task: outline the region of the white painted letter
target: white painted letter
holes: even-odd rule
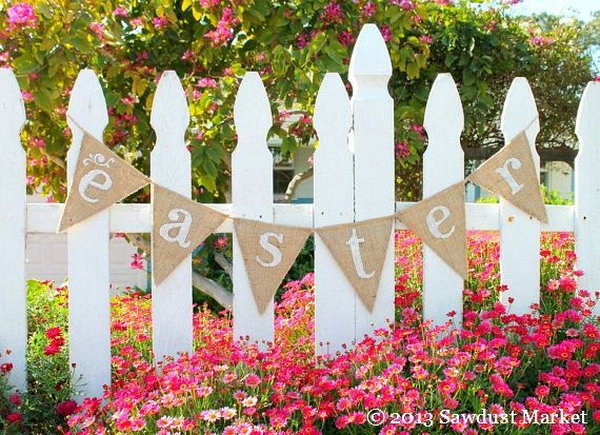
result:
[[[443,206],[437,206],[432,208],[428,214],[426,219],[428,228],[433,237],[440,239],[445,239],[451,236],[455,229],[454,225],[447,233],[442,233],[438,227],[451,215],[450,211],[447,207]],[[442,217],[436,220],[434,214],[439,211],[443,212],[442,213]]]
[[[279,234],[272,232],[266,232],[260,236],[260,240],[259,242],[262,248],[269,252],[273,258],[272,261],[268,262],[263,261],[259,256],[256,256],[256,259],[259,264],[265,267],[275,267],[281,263],[282,259],[282,254],[280,250],[268,240],[270,237],[274,237],[281,245],[283,242],[283,234]]]
[[[366,273],[362,259],[360,251],[360,244],[364,242],[364,239],[361,238],[359,239],[356,232],[356,229],[352,228],[352,237],[345,243],[350,246],[350,247],[356,271],[359,277],[363,279],[368,279],[373,277],[375,273],[374,271],[370,273]]]
[[[516,170],[517,169],[521,168],[521,163],[518,159],[513,157],[506,160],[502,167],[496,169],[496,172],[501,175],[504,180],[508,183],[511,189],[511,192],[513,195],[519,192],[524,186],[524,184],[519,184],[512,175],[508,167],[509,166]]]
[[[85,175],[81,179],[79,183],[78,189],[79,193],[84,200],[91,203],[96,203],[99,199],[87,196],[86,191],[90,186],[106,191],[112,187],[112,180],[110,176],[104,171],[99,169],[95,169],[90,171]],[[104,177],[104,181],[101,183],[94,181],[95,176],[100,176]]]
[[[181,209],[173,209],[169,211],[168,217],[173,221],[178,221],[181,215],[183,215],[183,221],[165,224],[160,227],[159,233],[162,238],[171,243],[176,241],[180,247],[185,248],[189,247],[191,243],[190,241],[186,240],[189,233],[192,221],[191,215],[187,210]],[[173,229],[180,229],[175,237],[170,236],[169,232]]]

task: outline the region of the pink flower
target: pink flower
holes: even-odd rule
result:
[[[197,87],[202,88],[218,88],[218,84],[216,80],[212,78],[208,77],[204,77],[204,78],[199,79],[196,84]]]
[[[113,15],[119,17],[124,17],[124,18],[129,16],[129,12],[124,7],[118,6],[120,7],[115,8],[113,12]]]
[[[253,374],[250,375],[245,378],[245,382],[246,386],[251,387],[255,387],[260,384],[261,380],[260,379],[257,375]]]
[[[62,335],[62,331],[61,331],[60,327],[54,327],[47,329],[45,335],[48,339],[52,339],[58,337]]]
[[[600,75],[599,75],[595,77],[594,80],[594,81],[599,82],[600,82]]]
[[[134,253],[131,258],[132,258],[132,262],[130,263],[130,267],[133,269],[138,269],[143,270],[144,268],[144,256],[138,253]]]
[[[166,16],[161,16],[163,17],[156,17],[152,19],[152,23],[153,25],[156,29],[160,29],[168,26],[168,20]]]
[[[24,102],[30,102],[34,100],[35,99],[33,95],[29,92],[25,90],[22,90],[21,92]]]
[[[347,30],[342,30],[338,35],[337,39],[342,45],[347,46],[351,45],[354,41],[354,38],[351,32]]]
[[[363,6],[362,11],[365,17],[370,18],[370,17],[374,16],[377,10],[377,5],[370,1]]]
[[[426,44],[430,44],[433,42],[433,38],[429,35],[421,35],[419,39],[422,43]]]
[[[326,24],[340,23],[344,21],[344,13],[341,6],[336,2],[330,2],[325,6],[321,15],[321,18],[324,22]]]
[[[30,140],[30,145],[35,148],[44,148],[46,145],[46,143],[44,139],[39,137],[35,137]]]
[[[412,10],[416,8],[416,5],[414,1],[410,0],[391,0],[390,3],[393,4],[400,6],[403,9],[408,10]]]
[[[23,2],[25,3],[19,3],[7,9],[8,21],[11,29],[19,27],[34,27],[36,23],[37,19],[34,9],[30,4]]]
[[[410,150],[406,141],[399,141],[401,142],[396,142],[395,147],[395,156],[400,159],[405,158],[410,155]]]
[[[529,39],[529,43],[532,45],[542,46],[546,46],[551,44],[555,41],[552,38],[539,35],[538,36],[534,36]]]
[[[392,33],[390,27],[386,25],[382,25],[379,30],[385,42],[389,42],[392,38]]]
[[[91,30],[99,39],[103,39],[104,37],[105,30],[103,25],[102,24],[97,22],[94,22],[89,25],[90,32]]]

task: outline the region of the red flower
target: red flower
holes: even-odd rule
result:
[[[48,356],[50,356],[56,354],[61,351],[61,346],[57,344],[57,343],[53,341],[52,343],[44,348],[44,354]]]
[[[12,412],[14,413],[11,413],[6,416],[7,421],[11,423],[17,423],[22,421],[22,414],[21,414],[17,412]]]
[[[52,339],[62,334],[60,327],[52,327],[47,330],[45,334],[48,339]]]
[[[6,373],[10,372],[13,368],[13,364],[11,363],[5,363],[1,365],[0,366],[0,373]]]
[[[74,413],[77,408],[77,403],[73,400],[68,400],[70,401],[66,401],[59,403],[56,407],[56,412],[60,415],[64,417],[66,417]]]
[[[20,395],[17,393],[15,393],[9,396],[9,401],[14,405],[18,407],[19,406],[22,404],[22,400]]]

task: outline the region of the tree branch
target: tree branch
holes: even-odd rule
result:
[[[219,252],[214,254],[214,259],[215,261],[226,272],[231,278],[233,273],[232,270],[232,265],[222,253]]]
[[[313,175],[313,169],[312,167],[304,171],[299,173],[294,176],[288,185],[283,200],[285,202],[290,202],[294,193],[298,187],[301,182],[309,178]]]
[[[224,308],[231,308],[233,300],[233,296],[231,292],[214,281],[206,277],[195,271],[192,271],[192,281],[193,287],[212,298]],[[134,246],[142,251],[149,253],[151,252],[149,241],[140,234],[127,233],[125,235],[127,240]]]

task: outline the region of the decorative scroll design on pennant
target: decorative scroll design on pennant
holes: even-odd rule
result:
[[[364,305],[371,311],[374,307],[383,267],[389,246],[389,242],[392,235],[394,216],[388,216],[354,223],[335,225],[316,229],[316,233],[327,247]]]
[[[83,221],[118,202],[150,183],[150,179],[106,147],[103,143],[84,131],[81,147],[72,182],[63,211],[58,230],[62,232],[72,226]]]

